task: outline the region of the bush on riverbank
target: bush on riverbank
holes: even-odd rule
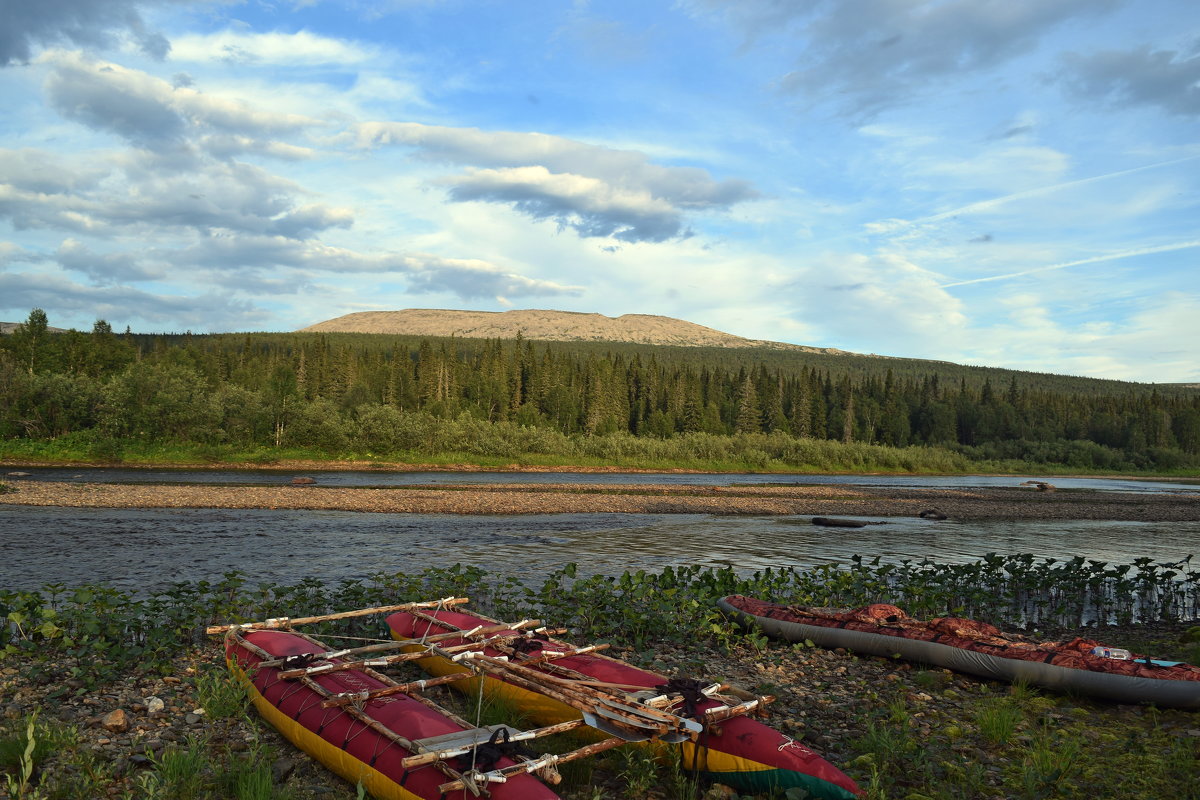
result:
[[[689,568],[583,577],[570,564],[536,585],[462,566],[327,585],[312,579],[289,585],[255,583],[239,572],[142,597],[103,586],[45,586],[41,592],[0,592],[0,689],[25,705],[9,704],[0,739],[23,753],[31,708],[46,706],[36,741],[59,737],[61,756],[38,756],[46,766],[22,797],[60,798],[119,794],[138,799],[162,796],[188,765],[200,782],[188,797],[306,798],[308,793],[264,772],[249,778],[252,754],[260,765],[292,751],[245,713],[243,701],[229,695],[216,647],[202,636],[204,624],[306,614],[457,595],[471,596],[473,607],[504,618],[535,616],[571,628],[575,641],[613,641],[620,656],[660,671],[723,676],[781,698],[772,722],[840,764],[877,799],[915,797],[1043,798],[1193,797],[1200,780],[1200,739],[1186,734],[1196,726],[1189,713],[1135,709],[1000,685],[892,661],[769,642],[759,635],[740,631],[716,612],[712,601],[725,594],[745,593],[782,601],[835,605],[893,602],[920,616],[957,612],[1010,626],[1036,615],[1039,625],[1072,625],[1088,613],[1105,613],[1121,626],[1101,638],[1163,657],[1200,661],[1200,649],[1178,621],[1198,617],[1200,574],[1181,565],[1038,561],[1029,556],[993,556],[969,565],[851,563],[847,568],[769,571],[743,577],[729,569]],[[96,755],[91,724],[77,716],[90,699],[109,694],[124,698],[134,683],[139,693],[173,691],[178,715],[198,705],[228,720],[203,722],[204,740],[163,739],[149,757],[131,751],[112,763]],[[686,797],[674,792],[686,782],[668,766],[626,764],[613,757],[576,776],[562,794],[572,800],[623,797],[614,787],[647,780],[664,797]],[[310,626],[312,634],[379,637],[378,620],[363,619]],[[259,781],[259,794],[234,793],[237,780]],[[23,782],[21,767],[4,763],[8,778]],[[60,709],[76,710],[56,723],[48,720]],[[341,786],[333,797],[350,799],[354,790]]]
[[[721,435],[694,432],[669,438],[639,437],[624,433],[590,436],[565,434],[508,423],[487,423],[468,417],[445,419],[412,413],[406,438],[389,447],[390,438],[353,437],[338,447],[319,447],[310,442],[278,447],[224,443],[183,443],[111,438],[90,429],[46,440],[22,439],[0,440],[0,460],[16,463],[87,463],[139,465],[226,464],[236,466],[264,466],[291,461],[386,464],[477,466],[485,468],[540,467],[614,468],[711,472],[811,473],[1008,474],[1070,472],[1077,474],[1169,474],[1177,476],[1200,476],[1200,466],[1177,464],[1167,471],[1148,462],[1105,461],[1102,468],[1072,458],[1054,459],[983,458],[979,449],[908,446],[900,447],[797,437],[785,433]]]
[[[330,586],[312,578],[290,585],[253,581],[244,573],[230,572],[219,582],[180,583],[145,598],[103,584],[73,588],[51,583],[38,592],[0,592],[0,657],[30,659],[33,665],[62,654],[92,665],[81,681],[106,681],[135,664],[164,671],[181,649],[203,641],[202,628],[214,622],[264,618],[286,613],[320,613],[456,595],[470,596],[477,609],[504,617],[539,616],[569,627],[584,639],[610,639],[639,649],[653,641],[679,647],[723,646],[736,636],[735,628],[717,613],[714,601],[728,594],[743,594],[803,605],[854,607],[875,602],[895,603],[916,617],[951,615],[979,618],[1006,627],[1032,626],[1044,630],[1200,619],[1200,571],[1188,560],[1164,565],[1145,558],[1120,566],[1079,558],[1061,562],[1026,555],[990,555],[968,564],[945,564],[929,561],[883,564],[854,556],[848,566],[828,564],[808,569],[767,569],[746,577],[731,569],[694,566],[581,577],[572,563],[556,571],[534,586],[514,576],[492,576],[479,567],[458,565],[415,573],[379,574]]]
[[[784,433],[723,435],[692,433],[666,439],[619,433],[594,436],[570,435],[508,423],[489,423],[466,416],[444,419],[422,414],[388,416],[403,431],[385,431],[370,423],[363,432],[325,442],[303,438],[279,448],[225,444],[186,444],[110,438],[89,430],[48,440],[0,439],[0,459],[12,461],[125,463],[130,464],[197,463],[268,464],[285,460],[346,461],[446,464],[617,467],[644,469],[684,469],[700,471],[966,473],[982,466],[942,448],[910,447],[900,448],[794,437]]]

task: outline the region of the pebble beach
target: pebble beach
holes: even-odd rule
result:
[[[1040,491],[1027,487],[963,489],[904,489],[892,487],[804,486],[733,486],[617,484],[458,484],[454,488],[436,487],[366,488],[322,487],[319,482],[266,487],[43,482],[20,477],[4,477],[8,491],[0,495],[0,504],[110,508],[300,509],[392,513],[505,514],[605,513],[878,516],[914,516],[933,508],[954,519],[1076,519],[1160,522],[1200,520],[1200,488],[1193,494],[1146,494],[1078,490]]]

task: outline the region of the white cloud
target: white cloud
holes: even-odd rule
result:
[[[660,242],[683,234],[681,214],[670,203],[645,191],[614,186],[595,178],[571,174],[552,173],[540,166],[503,169],[470,169],[465,175],[446,179],[442,182],[451,186],[450,196],[457,201],[488,201],[508,204],[535,219],[550,219],[586,237],[610,237],[623,241],[641,241]]]
[[[1051,31],[1071,21],[1098,16],[1118,6],[1120,0],[1006,0],[997,3],[974,0],[944,0],[938,3],[885,0],[857,0],[853,2],[750,0],[729,3],[719,0],[690,0],[683,5],[699,16],[712,16],[743,31],[749,40],[781,38],[795,53],[796,67],[778,81],[785,91],[801,93],[817,102],[828,101],[852,116],[870,119],[884,110],[930,95],[938,89],[972,74],[986,73],[1033,51]]]
[[[1086,100],[1098,100],[1118,106],[1156,106],[1169,113],[1184,116],[1200,116],[1200,55],[1172,50],[1156,50],[1144,44],[1131,49],[1067,54],[1063,60],[1066,67],[1060,81],[1076,96]]]
[[[644,153],[599,146],[539,133],[496,132],[409,123],[372,122],[357,126],[360,147],[395,145],[412,147],[424,158],[475,167],[462,176],[444,179],[452,187],[452,200],[482,200],[507,204],[536,219],[553,219],[585,236],[616,238],[623,241],[660,241],[687,235],[682,218],[686,211],[725,208],[758,195],[746,180],[715,181],[703,168],[654,165]]]
[[[1197,364],[1192,343],[1200,339],[1200,297],[1182,292],[1170,292],[1142,300],[1128,316],[1099,324],[1091,322],[1071,323],[1061,320],[1046,296],[1024,293],[1007,297],[1005,304],[1009,307],[1007,323],[974,328],[963,333],[958,357],[965,362],[1043,372],[1149,382],[1200,382],[1200,368]]]
[[[0,297],[4,298],[5,306],[17,312],[31,308],[52,309],[52,318],[63,316],[86,320],[107,319],[117,327],[124,324],[153,329],[178,326],[200,331],[215,331],[252,328],[267,322],[271,316],[249,301],[227,292],[205,291],[183,294],[146,291],[122,285],[95,286],[82,284],[60,275],[39,273],[0,273]]]
[[[302,30],[292,33],[275,31],[263,33],[227,30],[205,34],[186,34],[173,38],[170,59],[174,62],[226,62],[257,66],[269,65],[274,66],[312,67],[333,65],[344,66],[362,65],[381,58],[381,53],[377,47],[325,36]]]
[[[139,12],[149,7],[174,5],[188,0],[107,0],[103,4],[90,0],[56,0],[49,2],[34,0],[17,0],[3,4],[4,24],[0,28],[0,67],[29,61],[38,45],[53,45],[63,42],[70,42],[79,46],[104,48],[114,46],[123,39],[132,40],[141,51],[160,60],[171,47],[162,34],[147,29]]]
[[[324,125],[320,121],[301,115],[260,110],[240,100],[208,95],[187,86],[177,86],[141,71],[129,69],[110,62],[96,61],[77,53],[55,52],[42,57],[52,68],[46,82],[46,92],[55,108],[66,117],[97,129],[111,131],[141,146],[167,146],[176,144],[189,135],[192,126],[220,131],[268,135],[276,135]]]

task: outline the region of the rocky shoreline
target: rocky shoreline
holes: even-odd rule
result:
[[[730,681],[750,690],[776,696],[766,722],[810,746],[867,786],[873,756],[863,752],[883,709],[917,747],[927,747],[941,757],[979,764],[983,783],[998,786],[973,796],[1001,800],[1008,796],[1000,787],[1014,755],[974,730],[982,726],[987,709],[1009,705],[1031,721],[1015,728],[1013,746],[1031,743],[1038,725],[1072,726],[1084,731],[1120,731],[1131,736],[1149,734],[1185,749],[1200,750],[1200,724],[1193,713],[1102,703],[1037,692],[884,658],[862,657],[840,650],[778,646],[766,648],[743,647],[730,654],[712,653],[699,665],[694,654],[661,647],[650,654],[617,648],[613,654],[668,674],[702,675]],[[174,675],[136,674],[96,690],[53,697],[62,685],[44,676],[32,679],[14,667],[0,669],[4,722],[18,721],[36,710],[59,725],[71,726],[76,732],[73,748],[84,753],[105,777],[108,796],[123,796],[167,752],[201,739],[214,753],[268,759],[275,784],[290,787],[290,797],[341,800],[355,797],[355,789],[302,754],[256,716],[253,710],[219,717],[202,706],[197,687],[199,677],[219,675],[226,679],[219,645],[214,642],[177,659]],[[591,780],[603,793],[564,792],[564,798],[623,797],[618,759],[602,759]],[[52,758],[43,765],[46,780],[58,769],[75,769]],[[440,689],[431,693],[436,702],[454,706],[455,695]],[[706,795],[717,799],[734,796],[717,788]],[[669,795],[655,791],[646,797],[663,798]]]

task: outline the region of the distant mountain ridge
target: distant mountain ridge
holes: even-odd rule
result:
[[[748,339],[675,318],[643,314],[626,314],[615,318],[593,313],[546,310],[513,310],[500,312],[434,309],[407,309],[395,311],[373,311],[352,313],[303,328],[301,332],[369,333],[448,337],[514,339],[519,334],[527,339],[549,341],[604,341],[690,347],[767,348],[818,353],[847,354],[833,348],[819,348],[762,340]]]
[[[20,322],[0,322],[0,334],[10,334],[26,323]],[[49,326],[45,329],[49,333],[66,333],[67,329]]]

